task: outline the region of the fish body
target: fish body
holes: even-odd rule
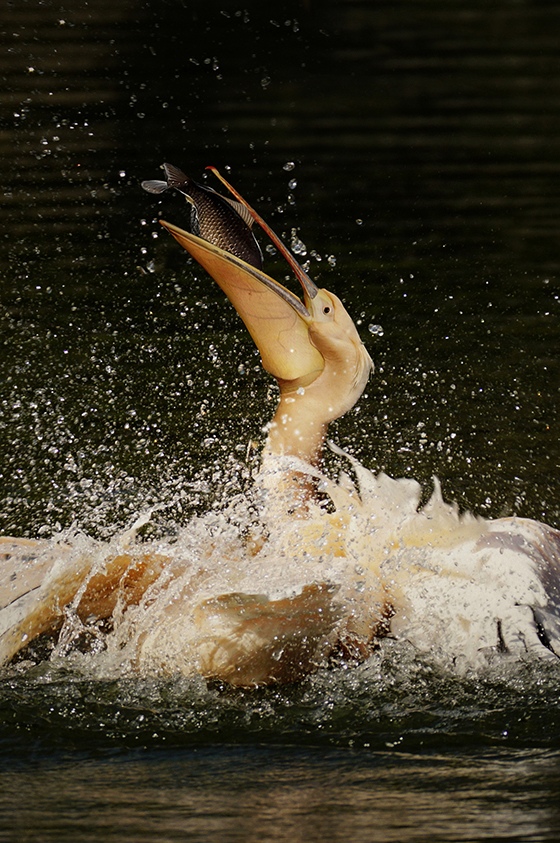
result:
[[[142,187],[149,193],[160,194],[169,189],[174,189],[183,194],[191,206],[191,229],[192,233],[245,261],[250,265],[262,270],[263,261],[261,250],[252,231],[253,219],[242,204],[218,193],[212,189],[197,183],[173,165],[163,164],[166,180],[147,180],[142,182]]]

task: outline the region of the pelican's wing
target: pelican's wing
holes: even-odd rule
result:
[[[0,575],[0,665],[5,664],[42,633],[54,631],[62,625],[67,608],[72,604],[80,617],[106,618],[111,615],[119,598],[125,605],[138,602],[146,589],[160,574],[166,562],[165,558],[150,552],[134,555],[124,552],[107,558],[100,545],[79,546],[53,541],[34,541],[22,539],[0,538],[0,557],[3,562]]]
[[[0,545],[3,565],[0,583],[0,665],[6,663],[21,649],[28,645],[35,637],[60,625],[65,606],[70,602],[89,573],[89,568],[83,557],[72,558],[72,549],[70,545],[46,541],[30,541],[23,539],[1,538]]]
[[[560,531],[541,523],[524,519],[508,519],[513,523],[512,532],[515,538],[517,529],[521,538],[521,549],[532,561],[546,596],[546,605],[531,605],[538,636],[543,645],[560,657]],[[502,523],[508,524],[508,520],[494,522],[498,525]]]
[[[341,608],[335,601],[337,587],[327,583],[315,583],[304,587],[299,594],[275,600],[260,594],[232,593],[209,599],[200,604],[195,611],[195,621],[201,634],[199,649],[199,669],[206,678],[217,678],[232,685],[249,687],[261,684],[296,681],[318,666],[332,630],[341,616]]]

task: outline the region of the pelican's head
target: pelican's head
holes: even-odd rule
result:
[[[206,226],[207,238],[203,239],[165,221],[160,222],[190,254],[214,279],[225,293],[244,322],[260,352],[264,368],[276,378],[280,387],[281,403],[294,405],[290,411],[290,420],[303,414],[324,427],[351,409],[362,394],[372,367],[372,362],[349,315],[337,295],[317,287],[266,223],[214,169],[216,174],[236,198],[227,213],[235,216],[230,221],[224,217],[224,201],[221,197],[219,222]],[[260,269],[216,244],[222,242],[222,227],[232,231],[248,215],[262,227],[290,265],[302,287],[303,301]]]
[[[326,422],[333,421],[352,408],[362,393],[372,367],[372,361],[360,338],[354,323],[338,297],[329,291],[317,288],[307,276],[302,301],[288,289],[261,271],[222,249],[165,221],[160,222],[214,279],[225,293],[244,322],[259,350],[264,368],[277,379],[282,396],[307,391],[315,384],[314,391],[321,391],[328,404]]]
[[[328,401],[324,403],[325,413],[325,421],[329,422],[341,416],[353,407],[362,394],[374,365],[360,338],[354,323],[339,298],[334,294],[324,289],[317,289],[314,297],[310,299],[305,294],[306,306],[310,315],[307,325],[309,343],[320,352],[323,362],[321,373],[313,380],[315,390],[320,390]]]

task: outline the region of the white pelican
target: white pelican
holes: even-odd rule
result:
[[[382,635],[407,640],[425,657],[456,670],[484,666],[490,657],[556,659],[560,654],[560,532],[541,523],[513,517],[489,521],[465,514],[443,502],[437,482],[430,502],[421,508],[419,484],[375,475],[333,446],[348,463],[355,480],[342,473],[336,482],[321,472],[321,457],[329,423],[352,408],[361,395],[373,365],[349,315],[335,294],[318,289],[256,212],[215,171],[235,200],[196,184],[175,168],[165,164],[166,180],[142,183],[149,192],[160,193],[172,186],[184,193],[193,206],[193,235],[165,221],[161,223],[218,283],[243,320],[261,354],[263,365],[279,383],[280,399],[264,445],[261,468],[248,499],[236,498],[223,512],[192,519],[174,542],[142,543],[135,536],[149,514],[125,534],[104,545],[77,534],[50,541],[0,539],[0,663],[7,663],[40,634],[61,630],[53,652],[60,657],[87,642],[91,669],[161,675],[198,674],[242,686],[297,680],[330,659],[364,660]],[[262,227],[290,264],[303,289],[303,301],[262,271],[262,256],[251,231],[254,221]]]

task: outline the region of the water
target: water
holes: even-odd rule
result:
[[[486,840],[490,835],[507,839],[538,839],[542,827],[555,821],[556,809],[540,800],[540,776],[550,777],[550,792],[557,797],[558,771],[548,758],[536,762],[530,753],[521,752],[504,759],[499,751],[488,757],[478,755],[459,767],[452,757],[436,755],[415,756],[331,751],[317,752],[314,758],[297,747],[277,748],[232,749],[165,752],[129,753],[126,758],[115,754],[76,758],[72,764],[50,767],[48,783],[28,816],[42,821],[49,797],[63,789],[72,801],[67,811],[48,824],[41,839],[71,839],[77,836],[88,841],[117,834],[131,840],[207,839],[208,833],[230,840],[303,841],[354,839],[375,840],[425,840],[427,826],[434,840]],[[25,785],[17,773],[11,777],[10,787]],[[76,783],[76,773],[88,776],[88,785]],[[247,808],[240,816],[240,800]],[[434,819],[434,801],[439,805]]]
[[[3,121],[0,274],[2,454],[0,533],[47,537],[72,525],[104,539],[129,526],[145,508],[159,504],[152,534],[170,536],[191,517],[245,487],[261,425],[270,417],[275,399],[249,340],[220,292],[158,231],[157,214],[182,225],[187,213],[178,197],[156,201],[137,186],[167,159],[200,179],[206,164],[218,165],[286,239],[304,243],[313,278],[339,295],[355,318],[377,367],[360,407],[334,426],[331,435],[369,466],[428,483],[432,473],[441,477],[445,497],[488,517],[517,513],[560,526],[558,433],[558,137],[560,126],[557,10],[545,3],[447,4],[436,2],[285,4],[270,12],[251,2],[238,9],[211,2],[168,6],[95,0],[79,11],[55,4],[20,3],[2,10]],[[558,838],[558,675],[504,663],[488,675],[450,679],[389,642],[356,671],[329,670],[283,691],[234,692],[195,681],[99,680],[89,674],[79,659],[10,668],[0,692],[0,839],[244,839],[467,840],[486,839],[553,840]],[[266,269],[281,280],[286,272],[271,254]]]
[[[456,682],[420,667],[409,652],[398,665],[387,650],[351,674],[321,674],[292,689],[232,693],[194,683],[119,682],[103,685],[59,671],[10,682],[3,694],[2,719],[6,725],[0,794],[4,829],[15,827],[20,835],[4,839],[99,839],[103,836],[140,840],[205,839],[210,831],[221,839],[342,840],[350,834],[358,840],[475,840],[498,836],[508,839],[554,839],[557,827],[559,716],[551,702],[558,679],[523,669],[504,676]]]

